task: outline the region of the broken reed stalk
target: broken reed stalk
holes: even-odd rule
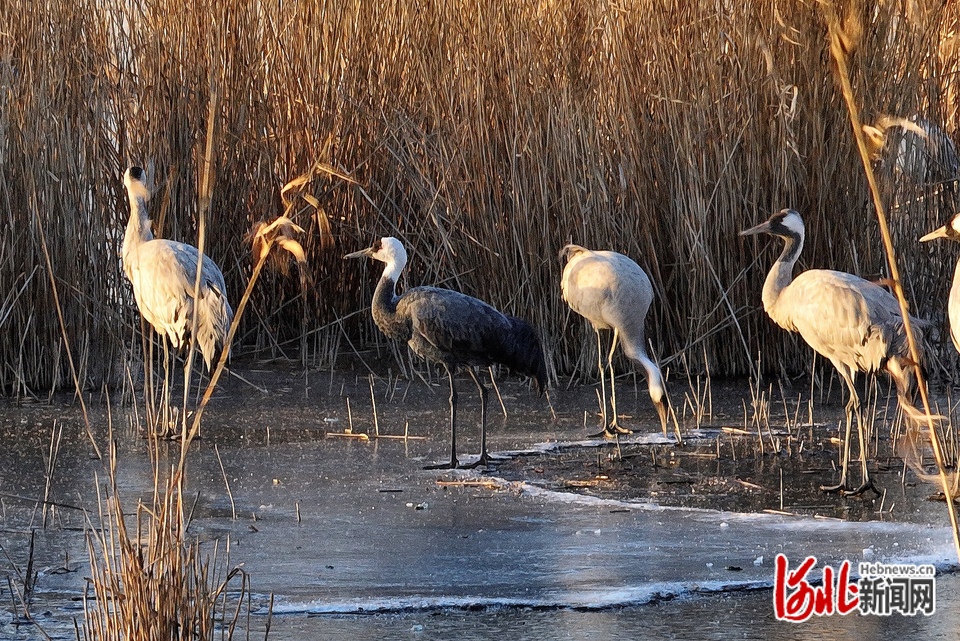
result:
[[[199,293],[203,275],[203,265],[206,231],[206,223],[212,199],[213,181],[213,152],[217,118],[218,92],[211,78],[209,99],[205,150],[203,161],[202,180],[199,193],[197,250],[198,250],[196,273],[193,292]],[[190,381],[196,349],[196,340],[191,340],[185,366],[182,414],[182,445],[186,448],[187,410],[191,387]],[[199,305],[194,304],[190,321],[190,337],[196,337],[198,311]],[[222,351],[226,353],[230,352],[230,343],[225,341]],[[199,430],[199,422],[195,421],[197,428]]]
[[[945,464],[941,443],[935,427],[925,381],[920,367],[921,357],[913,331],[909,307],[904,294],[896,259],[896,254],[884,207],[864,137],[861,120],[850,80],[847,62],[847,51],[850,46],[856,47],[860,34],[844,32],[832,2],[825,2],[823,6],[827,21],[830,51],[837,66],[836,71],[865,173],[870,189],[887,259],[894,294],[899,304],[910,353],[928,427],[928,431],[950,520],[957,557],[960,561],[960,527]],[[901,399],[901,405],[905,404],[905,399]]]
[[[278,247],[290,253],[301,267],[305,262],[305,255],[301,246],[293,237],[293,232],[303,233],[303,230],[283,215],[269,224],[261,223],[258,229],[253,233],[254,251],[256,262],[253,271],[233,317],[224,345],[231,345],[253,290],[273,250]],[[186,463],[186,458],[190,445],[199,433],[202,417],[225,367],[229,354],[229,349],[223,349],[195,413],[189,433],[185,434],[181,446],[180,460],[177,469],[178,476],[182,476]]]

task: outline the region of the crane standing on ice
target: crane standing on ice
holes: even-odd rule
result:
[[[836,486],[820,486],[823,491],[837,491],[845,495],[858,495],[869,489],[878,493],[868,473],[866,442],[859,397],[853,380],[857,372],[875,372],[885,368],[892,378],[902,399],[909,393],[911,363],[900,306],[892,294],[878,285],[848,273],[822,269],[807,270],[794,278],[792,272],[804,245],[805,227],[799,213],[791,209],[784,209],[762,224],[740,232],[741,236],[765,233],[781,237],[785,243],[784,250],[771,269],[764,283],[762,297],[764,309],[776,324],[789,331],[798,333],[818,353],[830,360],[848,387],[849,399],[846,405],[846,427],[840,481]],[[852,492],[847,485],[847,474],[850,455],[851,415],[855,413],[859,436],[862,484]]]
[[[587,319],[595,329],[598,345],[598,366],[600,371],[604,429],[597,436],[614,436],[619,433],[631,433],[618,424],[612,360],[618,341],[622,342],[625,354],[644,368],[648,381],[648,391],[658,413],[664,434],[667,428],[667,406],[662,375],[658,366],[647,354],[645,343],[645,319],[653,298],[653,288],[647,275],[634,261],[622,254],[611,251],[592,251],[578,245],[568,244],[560,251],[560,259],[566,261],[561,280],[562,297],[574,311]],[[613,340],[604,365],[600,329],[613,329]],[[605,369],[609,369],[611,393],[610,400],[612,418],[608,423],[606,404]]]
[[[376,325],[389,338],[405,342],[420,357],[443,366],[449,378],[450,402],[451,456],[449,464],[431,465],[429,469],[457,468],[459,464],[456,452],[456,425],[457,393],[454,383],[454,373],[458,367],[464,367],[479,389],[481,401],[481,455],[477,465],[488,465],[492,459],[488,454],[486,444],[486,409],[488,390],[473,370],[473,366],[488,366],[494,363],[502,364],[518,373],[532,377],[540,395],[547,385],[547,371],[541,345],[534,329],[525,321],[505,315],[481,300],[447,289],[431,287],[414,287],[397,297],[396,284],[407,262],[407,254],[402,244],[396,238],[384,237],[372,247],[349,254],[344,258],[369,257],[387,264],[375,290],[372,305],[372,314]]]
[[[187,244],[153,237],[147,204],[151,194],[144,183],[145,171],[133,165],[124,172],[123,181],[129,196],[130,214],[122,247],[123,269],[132,286],[137,305],[145,320],[177,350],[187,344],[195,312],[196,324],[195,339],[209,372],[217,352],[225,347],[224,342],[234,314],[227,299],[223,275],[213,260],[204,254],[199,289],[195,289],[200,255],[196,248]]]

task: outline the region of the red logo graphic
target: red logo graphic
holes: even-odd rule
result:
[[[809,555],[800,566],[791,572],[786,555],[778,554],[775,561],[774,601],[775,615],[778,620],[800,623],[807,620],[813,615],[822,616],[836,614],[845,615],[855,610],[859,603],[859,585],[850,582],[850,563],[847,559],[842,563],[836,577],[832,566],[824,566],[821,585],[814,587],[808,582],[808,575],[817,562],[815,557]]]

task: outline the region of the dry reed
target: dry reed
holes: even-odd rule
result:
[[[88,549],[91,562],[89,590],[84,596],[83,639],[99,641],[141,639],[232,639],[233,625],[228,622],[250,604],[244,602],[249,594],[248,578],[240,568],[229,568],[229,541],[209,544],[209,550],[188,532],[190,506],[185,504],[183,490],[172,470],[164,474],[157,462],[153,499],[139,502],[132,518],[124,514],[123,503],[116,484],[116,450],[111,448],[108,485],[99,494],[99,527],[91,524],[87,532]]]
[[[160,442],[153,438],[154,482],[152,501],[146,504],[139,501],[132,531],[124,513],[116,481],[116,449],[111,447],[108,472],[109,490],[100,495],[99,527],[89,526],[87,538],[91,569],[90,587],[96,599],[91,603],[85,599],[84,638],[101,641],[113,639],[181,639],[212,640],[218,632],[221,638],[231,639],[237,619],[244,606],[249,587],[246,574],[238,568],[227,570],[228,558],[222,558],[217,547],[211,552],[201,549],[200,542],[188,536],[189,519],[183,489],[187,474],[187,456],[193,439],[198,435],[202,416],[226,364],[229,350],[223,350],[188,430],[185,419],[178,463],[162,470]],[[260,222],[252,234],[255,266],[224,343],[231,344],[262,269],[275,248],[303,263],[305,253],[293,233],[304,231],[282,216],[269,224]],[[227,590],[238,579],[240,584],[232,622],[228,626]],[[233,499],[225,473],[224,480],[232,505]]]
[[[619,250],[636,259],[650,274],[659,294],[651,322],[657,349],[668,362],[692,347],[706,355],[702,367],[715,375],[748,375],[759,350],[768,366],[796,373],[809,368],[809,350],[799,340],[788,338],[757,312],[761,279],[776,250],[737,239],[736,231],[787,205],[802,211],[809,231],[802,267],[830,267],[880,278],[886,270],[875,226],[867,224],[870,202],[829,60],[819,5],[813,2],[728,3],[711,0],[638,2],[375,2],[325,0],[270,10],[257,0],[117,3],[12,0],[0,6],[0,209],[6,221],[0,232],[0,388],[11,394],[70,384],[69,365],[31,211],[38,214],[57,276],[67,336],[83,387],[121,379],[139,327],[116,254],[126,214],[120,175],[126,164],[155,162],[157,235],[195,243],[206,115],[212,78],[218,90],[217,190],[210,210],[205,251],[222,267],[234,301],[249,270],[241,237],[252,222],[280,209],[276,187],[317,166],[291,219],[307,230],[304,246],[315,279],[307,294],[281,276],[265,275],[239,335],[246,347],[322,363],[334,356],[341,339],[382,341],[361,309],[369,298],[374,279],[338,257],[380,235],[397,235],[411,251],[409,283],[453,286],[532,321],[542,331],[554,373],[592,372],[594,343],[582,323],[569,321],[559,296],[557,251],[566,241]],[[904,14],[899,3],[867,4],[860,45],[850,72],[866,118],[921,113],[953,133],[958,125],[956,32],[960,19],[958,3],[919,2]],[[916,236],[947,217],[930,198],[915,198],[891,225],[913,311],[941,322],[954,247],[916,247]],[[328,232],[340,247],[334,252],[321,246]]]

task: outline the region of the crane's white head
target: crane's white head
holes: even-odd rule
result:
[[[960,241],[960,213],[957,213],[943,226],[927,234],[920,238],[920,242],[927,242],[935,239],[944,238],[957,241]]]
[[[387,264],[383,275],[397,281],[407,261],[407,253],[401,242],[393,237],[383,237],[369,248],[345,255],[344,258],[354,258],[369,257]]]
[[[883,153],[886,143],[886,131],[874,125],[863,124],[862,129],[869,157],[873,161],[880,161],[883,157]]]
[[[769,220],[754,227],[741,231],[739,235],[744,236],[766,233],[778,236],[784,238],[796,238],[803,239],[805,230],[803,221],[799,213],[792,209],[784,209],[772,216]]]
[[[146,173],[140,166],[130,166],[124,173],[123,178],[123,182],[128,192],[129,197],[133,200],[141,200],[144,202],[149,202],[151,194],[145,183],[146,177]]]

